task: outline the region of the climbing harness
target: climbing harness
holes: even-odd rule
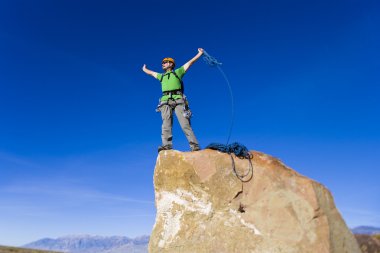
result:
[[[176,90],[165,91],[164,90],[163,95],[173,96],[171,95],[183,95],[182,91],[180,90],[182,89],[180,89]]]
[[[183,98],[177,99],[173,99],[171,96],[173,94],[170,94],[170,97],[169,99],[165,101],[161,101],[161,99],[159,99],[159,102],[156,108],[156,112],[160,112],[162,106],[166,105],[170,106],[173,110],[178,106],[182,106],[182,114],[185,118],[190,119],[192,116],[192,111],[190,110],[189,103],[186,96],[185,95],[181,93],[182,97]]]
[[[239,180],[243,182],[247,182],[251,180],[253,177],[253,166],[252,162],[253,156],[244,145],[243,145],[239,143],[235,142],[229,145],[225,145],[216,143],[212,143],[207,146],[206,149],[211,149],[219,151],[224,153],[228,153],[231,157],[233,173],[237,176]],[[241,175],[237,172],[234,159],[232,154],[235,154],[235,156],[241,159],[248,159],[249,163],[249,167],[247,172],[246,173]],[[245,177],[250,176],[247,178]]]
[[[161,107],[165,105],[169,105],[173,110],[178,106],[182,106],[182,114],[185,118],[190,119],[192,116],[192,111],[190,110],[188,102],[186,96],[183,95],[182,99],[176,99],[178,100],[170,99],[166,100],[168,101],[161,101],[159,98],[159,102],[156,108],[156,112],[160,112],[161,111]]]

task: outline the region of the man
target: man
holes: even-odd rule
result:
[[[197,61],[201,57],[204,51],[199,47],[197,55],[190,60],[181,67],[175,70],[175,61],[171,58],[164,58],[162,62],[162,68],[166,73],[161,74],[148,69],[144,63],[142,70],[147,74],[159,80],[161,83],[163,95],[160,100],[160,103],[158,109],[161,113],[163,123],[162,124],[162,132],[161,136],[163,145],[158,148],[158,153],[162,150],[172,150],[172,135],[173,111],[174,111],[185,135],[192,151],[197,151],[201,149],[191,127],[190,120],[191,113],[188,108],[186,98],[183,93],[183,84],[182,79],[184,75],[193,63]]]

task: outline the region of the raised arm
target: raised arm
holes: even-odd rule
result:
[[[144,64],[142,70],[147,74],[157,79],[157,75],[158,73],[153,71],[146,68],[146,64]]]
[[[183,67],[184,67],[185,73],[189,68],[189,67],[201,57],[204,51],[202,48],[198,48],[198,54],[186,63],[185,63]]]

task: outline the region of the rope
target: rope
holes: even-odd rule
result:
[[[234,100],[233,95],[232,88],[228,79],[226,75],[223,71],[221,67],[222,63],[218,62],[215,58],[211,56],[204,50],[203,53],[204,56],[203,57],[204,60],[209,66],[214,67],[216,66],[223,76],[228,86],[230,94],[231,102],[231,121],[227,140],[226,145],[228,145],[231,135],[234,121]]]
[[[243,182],[249,182],[253,177],[253,167],[251,159],[253,158],[253,156],[244,145],[235,142],[229,145],[231,135],[234,121],[234,100],[233,95],[232,88],[228,79],[226,75],[223,71],[221,67],[222,63],[218,62],[215,57],[210,56],[204,49],[203,54],[203,59],[209,66],[214,67],[216,66],[223,76],[228,86],[230,94],[231,102],[231,121],[227,141],[225,145],[216,143],[212,143],[207,146],[206,149],[211,149],[220,151],[229,154],[231,158],[233,171],[236,176]],[[249,168],[246,174],[241,175],[237,172],[234,159],[231,153],[234,153],[238,158],[243,159],[248,159],[249,163]],[[248,179],[244,179],[249,175],[250,175]]]
[[[251,159],[253,158],[253,156],[245,146],[236,142],[233,143],[229,145],[225,145],[217,143],[212,143],[207,146],[206,149],[218,150],[224,153],[228,153],[229,154],[231,158],[233,171],[235,175],[239,178],[239,180],[243,182],[247,182],[251,180],[253,177],[253,167]],[[240,175],[239,174],[236,169],[234,158],[233,159],[232,153],[234,153],[238,158],[243,159],[248,159],[249,163],[249,168],[246,174]],[[245,179],[248,175],[250,175],[249,178]]]

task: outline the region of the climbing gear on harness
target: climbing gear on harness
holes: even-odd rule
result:
[[[204,50],[203,53],[204,56],[203,57],[204,60],[209,66],[214,67],[216,66],[223,76],[228,86],[230,94],[231,102],[231,121],[229,130],[226,145],[228,145],[231,135],[234,121],[234,100],[231,86],[227,77],[220,66],[223,64],[219,62],[215,59],[215,58],[211,56]]]
[[[192,111],[190,110],[189,103],[186,96],[183,95],[183,102],[184,100],[183,109],[183,116],[188,119],[190,119],[192,116]]]
[[[159,99],[159,102],[156,108],[156,112],[157,112],[161,111],[158,109],[164,105],[169,105],[173,110],[178,105],[184,104],[184,100],[183,98],[174,100],[174,99],[171,98],[165,101],[161,101],[161,99]]]
[[[172,62],[175,67],[175,60],[173,58],[167,57],[168,58],[164,58],[162,61],[162,63],[167,62]]]
[[[246,182],[250,181],[253,177],[253,167],[251,159],[253,159],[253,156],[244,145],[243,145],[239,143],[235,142],[229,145],[225,145],[216,143],[212,143],[207,146],[206,149],[211,149],[226,153],[230,155],[232,163],[233,173],[238,177],[240,181],[245,182]],[[243,174],[244,175],[239,175],[236,169],[234,158],[233,159],[232,153],[234,153],[238,158],[243,159],[248,159],[250,165],[248,170],[247,173]],[[246,179],[245,179],[248,175],[250,177]]]
[[[183,112],[182,113],[185,118],[190,119],[192,116],[193,115],[191,109],[190,111],[189,103],[186,96],[184,94],[181,99],[175,99],[177,100],[171,99],[171,98],[165,101],[161,101],[161,99],[159,99],[159,102],[156,108],[156,112],[160,112],[161,107],[165,105],[168,105],[174,110],[176,106],[180,106],[181,104]]]

